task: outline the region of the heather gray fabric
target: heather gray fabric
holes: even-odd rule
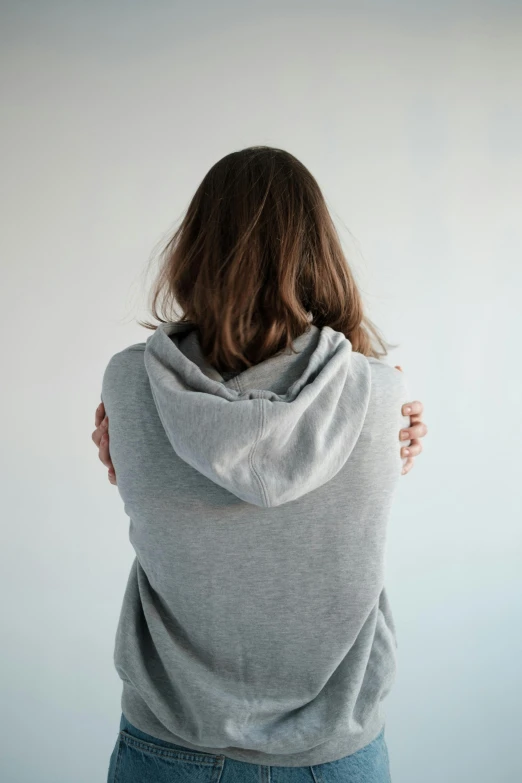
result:
[[[386,527],[392,498],[401,470],[399,428],[408,423],[399,410],[408,397],[402,374],[385,363],[353,352],[349,341],[335,330],[313,326],[293,342],[297,355],[285,351],[227,380],[205,362],[193,324],[162,324],[146,341],[113,355],[103,376],[102,396],[109,419],[111,453],[136,555],[129,575],[115,641],[114,662],[123,683],[121,709],[131,723],[148,734],[192,749],[259,764],[283,766],[318,765],[352,754],[373,740],[385,724],[381,704],[395,679],[395,629],[384,584]]]

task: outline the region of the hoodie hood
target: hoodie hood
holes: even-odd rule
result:
[[[346,463],[361,433],[369,403],[371,382],[370,367],[366,357],[352,351],[351,343],[343,334],[328,327],[319,328],[313,324],[293,342],[297,354],[285,350],[227,380],[206,362],[200,349],[195,324],[185,323],[162,323],[146,341],[144,360],[157,410],[169,441],[178,456],[209,479],[248,503],[263,507],[274,507],[295,500],[328,482]]]

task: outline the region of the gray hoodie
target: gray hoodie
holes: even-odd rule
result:
[[[120,707],[129,721],[144,732],[182,746],[251,763],[282,766],[316,765],[340,759],[370,743],[385,725],[381,704],[395,679],[395,629],[383,581],[386,529],[393,493],[401,472],[399,429],[408,423],[399,410],[408,396],[401,373],[381,361],[355,353],[343,333],[313,325],[293,342],[297,354],[284,351],[226,380],[204,360],[193,324],[162,323],[146,342],[131,346],[112,356],[103,376],[102,397],[109,419],[111,455],[130,528],[130,541],[136,553],[129,575],[115,641],[114,663],[124,685]]]

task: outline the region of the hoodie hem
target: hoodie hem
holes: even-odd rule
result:
[[[336,761],[353,754],[364,748],[377,738],[386,725],[378,702],[371,717],[367,722],[363,732],[354,737],[336,736],[317,747],[291,754],[272,754],[252,749],[213,747],[193,744],[167,729],[156,717],[136,688],[129,681],[123,681],[123,689],[121,697],[121,709],[126,719],[139,730],[158,739],[199,752],[220,756],[234,760],[258,765],[288,767],[315,766]]]

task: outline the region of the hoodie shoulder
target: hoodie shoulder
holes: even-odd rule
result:
[[[410,392],[403,372],[379,359],[369,357],[368,360],[371,372],[372,391],[370,408],[372,412],[370,419],[374,422],[377,428],[390,426],[394,431],[409,425],[409,418],[402,416],[402,407],[410,398]]]
[[[372,386],[376,386],[384,392],[391,396],[394,396],[402,400],[401,404],[407,401],[409,396],[409,391],[406,379],[404,373],[381,359],[367,356],[370,367],[372,379]]]
[[[102,399],[105,404],[112,398],[119,398],[140,384],[140,380],[146,375],[144,364],[145,343],[138,343],[129,346],[113,355],[108,362],[103,375],[102,384]]]
[[[143,359],[146,343],[138,343],[129,346],[114,354],[110,359],[105,370],[105,375],[117,375],[122,372],[129,371],[132,367],[143,363]]]
[[[400,454],[399,431],[405,427],[409,426],[409,417],[402,416],[402,407],[409,399],[409,392],[403,373],[380,359],[368,357],[368,362],[371,373],[371,395],[362,439],[367,445],[374,460],[380,459],[379,469],[383,474],[388,470],[399,475],[403,463]]]
[[[109,361],[109,364],[114,361],[127,361],[131,356],[133,360],[135,352],[141,353],[145,352],[146,342],[139,343],[133,344],[125,348],[113,355]]]

